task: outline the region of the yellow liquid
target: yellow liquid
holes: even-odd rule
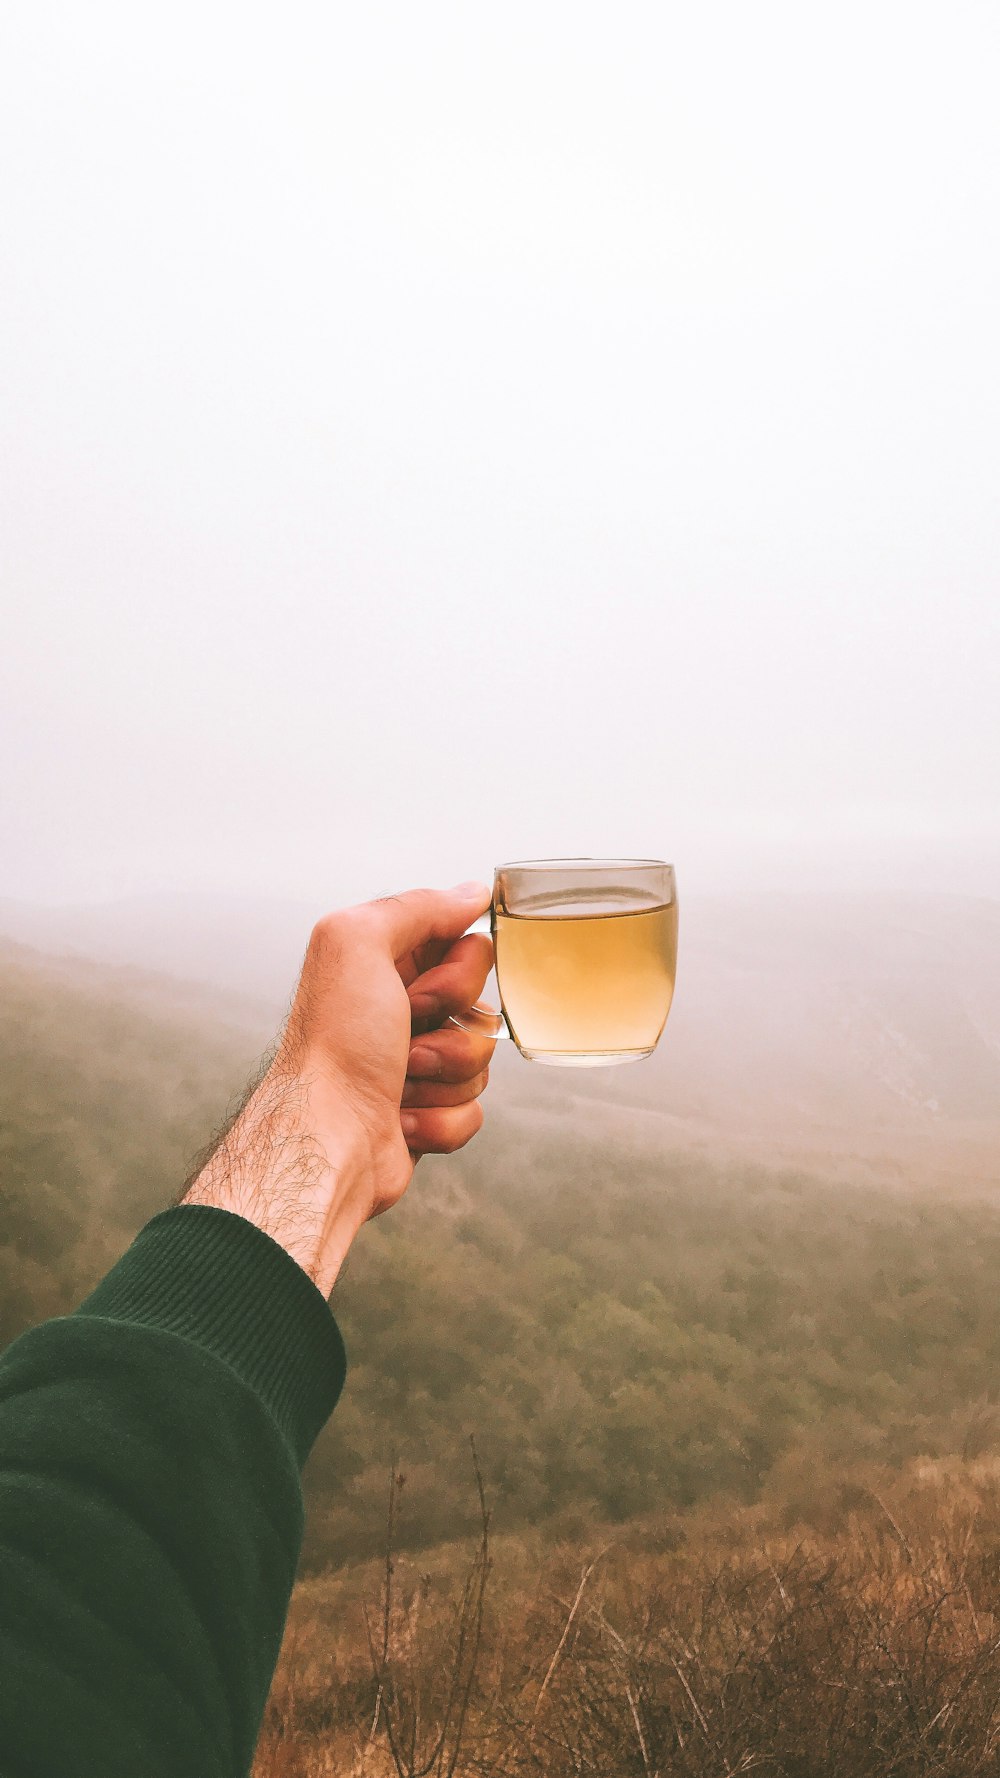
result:
[[[666,1022],[674,989],[677,942],[677,902],[667,906],[593,913],[591,904],[544,913],[495,913],[496,972],[502,1003],[520,1050],[539,1060],[574,1062],[628,1060],[653,1050]]]

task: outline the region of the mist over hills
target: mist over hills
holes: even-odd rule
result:
[[[259,1001],[268,1007],[268,1017],[277,1016],[286,1006],[298,974],[311,926],[324,909],[307,903],[165,894],[76,906],[50,907],[0,898],[0,934],[41,951],[168,975]]]
[[[667,1028],[654,1057],[641,1064],[580,1074],[525,1064],[509,1044],[498,1045],[490,1096],[492,1110],[674,1147],[817,1165],[832,1175],[995,1184],[1000,1138],[1000,903],[968,896],[751,895],[682,899],[677,993]],[[97,992],[104,963],[108,991],[157,1008],[198,1005],[198,1019],[238,1025],[265,1046],[283,1017],[317,908],[301,903],[161,896],[66,910],[0,901],[0,932],[43,951],[90,962],[90,981]]]
[[[633,1105],[609,1096],[642,1066],[579,1080],[503,1056],[483,1133],[455,1157],[427,1157],[400,1207],[364,1229],[335,1288],[335,1308],[352,1358],[350,1387],[310,1461],[310,1564],[375,1551],[384,1533],[384,1478],[393,1450],[402,1453],[415,1490],[408,1531],[415,1548],[456,1536],[476,1504],[458,1456],[473,1430],[489,1486],[507,1526],[548,1526],[554,1538],[687,1508],[716,1496],[750,1502],[772,1488],[809,1511],[820,1470],[835,1493],[859,1466],[1000,1447],[996,1300],[1000,1261],[1000,1203],[987,1168],[961,1170],[963,1120],[900,1100],[906,1115],[937,1118],[951,1151],[948,1191],[921,1174],[917,1125],[896,1124],[867,1138],[896,1144],[868,1162],[817,1147],[810,1163],[791,1164],[777,1137],[754,1151],[748,1114],[727,1105],[717,1080],[736,1080],[740,1054],[726,1056],[724,1027],[711,1051],[717,1082],[698,1082],[697,1057],[673,1068],[664,1045],[661,1099]],[[235,1103],[276,1031],[275,1008],[219,988],[80,958],[56,957],[0,940],[0,1342],[81,1300],[146,1219],[176,1200],[200,1153]],[[794,1045],[756,1059],[770,1104],[805,1108],[783,1142],[802,1141],[819,1102],[815,1053],[803,1057],[789,1084],[774,1077],[775,1057],[791,1071]],[[733,959],[715,949],[720,990],[713,1004],[694,938],[685,1008],[726,1008],[739,1041]],[[979,1118],[977,1128],[996,1145],[996,1125]],[[743,989],[751,1005],[764,963]],[[802,984],[819,997],[823,978]]]
[[[846,1162],[850,1168],[938,1179],[954,1176],[995,1180],[1000,1128],[1000,904],[965,897],[755,897],[707,901],[684,908],[676,1003],[659,1049],[648,1064],[620,1070],[601,1081],[602,1093],[622,1106],[657,1107],[683,1119],[691,1135],[700,1129],[749,1152]]]

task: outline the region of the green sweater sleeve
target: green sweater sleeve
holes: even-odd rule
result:
[[[183,1205],[154,1218],[80,1309],[22,1335],[0,1359],[0,1773],[11,1778],[242,1778],[249,1770],[280,1642],[300,1547],[303,1519],[300,1468],[342,1387],[346,1362],[341,1338],[324,1298],[284,1250],[251,1224],[222,1210]]]

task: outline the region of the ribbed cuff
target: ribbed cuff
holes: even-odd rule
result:
[[[184,1204],[154,1217],[75,1313],[179,1334],[226,1362],[265,1403],[301,1464],[339,1397],[346,1373],[346,1355],[340,1332],[323,1296],[290,1254],[253,1224],[225,1209]]]

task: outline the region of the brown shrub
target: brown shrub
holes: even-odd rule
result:
[[[924,1464],[884,1487],[872,1485],[836,1534],[777,1529],[753,1509],[727,1524],[691,1522],[676,1549],[652,1552],[612,1545],[589,1551],[560,1547],[539,1563],[530,1545],[503,1544],[483,1609],[475,1662],[461,1668],[470,1703],[459,1735],[443,1732],[464,1598],[460,1551],[441,1551],[425,1573],[404,1562],[394,1564],[387,1621],[385,1588],[371,1568],[316,1582],[297,1600],[259,1751],[256,1778],[384,1777],[402,1772],[461,1778],[608,1778],[729,1778],[752,1771],[787,1778],[975,1778],[1000,1771],[1000,1487],[994,1465]],[[384,1655],[366,1650],[362,1612],[366,1593],[375,1605],[368,1618],[386,1627]],[[388,1692],[398,1734],[395,1757],[386,1742]]]

